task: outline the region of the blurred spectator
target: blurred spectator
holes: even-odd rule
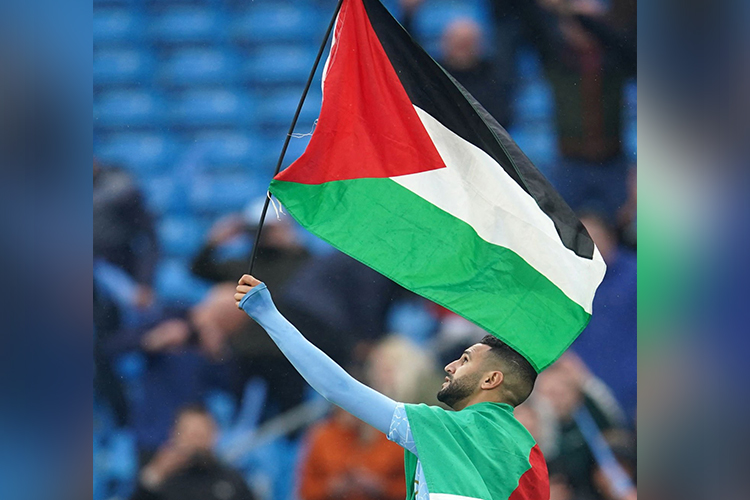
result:
[[[403,469],[403,449],[387,439],[385,435],[337,407],[331,417],[311,430],[308,436],[308,451],[301,464],[300,499],[305,500],[319,500],[339,498],[362,500],[368,499],[395,500],[403,498],[407,492]],[[365,383],[390,398],[404,402],[436,402],[435,394],[442,377],[435,367],[434,360],[424,351],[405,338],[392,334],[378,342],[369,353],[364,366]]]
[[[607,265],[607,270],[604,278],[595,295],[591,320],[588,326],[574,343],[572,349],[579,355],[590,370],[610,388],[632,422],[635,418],[637,395],[637,267],[636,256],[631,252],[619,247],[614,229],[604,216],[595,212],[585,212],[580,214],[580,218],[602,255]]]
[[[406,494],[406,486],[403,468],[403,451],[401,447],[389,441],[385,435],[337,407],[331,417],[312,428],[307,438],[307,452],[301,464],[299,497],[303,500],[323,500],[336,499],[359,500],[402,500]]]
[[[194,405],[183,408],[178,412],[169,442],[161,446],[153,458],[141,471],[136,489],[130,500],[255,500],[243,478],[238,472],[221,462],[215,455],[213,451],[217,437],[217,426],[211,414],[202,406]]]
[[[230,215],[218,220],[210,230],[206,243],[192,262],[191,269],[195,275],[213,282],[237,281],[248,269],[250,254],[265,200],[264,196],[249,204],[243,213]],[[276,289],[280,288],[286,281],[310,256],[298,239],[289,216],[283,215],[277,218],[270,208],[264,224],[254,267],[263,273],[264,280]]]
[[[435,405],[439,404],[436,395],[444,377],[443,371],[439,370],[433,357],[427,352],[409,340],[399,335],[389,335],[378,342],[368,354],[365,364],[365,373],[369,386],[397,401],[408,403],[423,403]]]
[[[555,486],[550,488],[559,492],[559,498],[589,498],[594,496],[594,487],[592,480],[594,461],[593,456],[575,420],[576,413],[583,408],[590,412],[600,430],[607,430],[622,424],[616,407],[612,407],[612,398],[607,394],[606,386],[602,387],[601,383],[592,383],[592,376],[572,353],[565,353],[558,362],[540,374],[536,384],[535,395],[548,401],[558,422],[559,432],[557,439],[557,456],[547,457],[549,466],[551,480],[555,477]],[[576,496],[566,497],[569,488]]]
[[[627,431],[621,430],[613,430],[605,433],[604,438],[621,468],[628,476],[634,485],[637,480],[637,465],[636,442],[634,435]],[[602,500],[635,500],[635,496],[623,496],[617,493],[611,481],[599,465],[594,469],[592,481],[598,494]]]
[[[596,500],[592,495],[579,493],[573,487],[569,479],[569,474],[565,466],[564,460],[548,460],[548,470],[550,477],[550,500]]]
[[[555,457],[559,454],[558,445],[559,431],[559,423],[549,401],[533,392],[527,401],[515,408],[514,415],[518,421],[522,423],[534,438],[547,459],[551,459]]]
[[[133,351],[144,353],[146,362],[142,397],[133,402],[132,421],[141,461],[149,459],[159,446],[166,440],[176,412],[185,405],[202,400],[211,388],[229,389],[233,366],[230,362],[226,342],[227,338],[245,326],[248,318],[234,304],[234,283],[218,285],[211,289],[203,301],[186,311],[167,311],[159,322],[149,327],[123,331],[113,338],[109,345],[110,355]]]
[[[510,127],[512,121],[510,101],[512,97],[511,86],[501,76],[507,68],[503,67],[498,68],[496,62],[486,56],[483,46],[483,42],[486,36],[477,22],[469,18],[458,18],[449,23],[444,30],[441,41],[442,55],[440,63],[504,128]],[[403,26],[414,36],[412,29],[413,19],[424,0],[401,0]],[[507,63],[514,64],[511,57]]]
[[[628,198],[618,213],[617,228],[618,226],[619,239],[624,246],[633,251],[637,250],[637,170],[634,165],[629,171],[627,181],[627,186]]]
[[[312,342],[339,364],[349,365],[352,360],[362,361],[369,347],[385,334],[386,317],[392,302],[411,293],[386,277],[343,253],[335,252],[315,257],[306,263],[282,290],[277,299],[278,309]]]
[[[142,311],[154,301],[152,289],[153,274],[158,257],[156,236],[153,221],[146,209],[140,192],[132,178],[122,169],[101,166],[95,159],[93,165],[93,256],[95,260],[103,260],[107,263],[95,263],[93,312],[96,334],[94,339],[95,365],[96,369],[94,383],[95,394],[107,403],[117,426],[126,424],[128,408],[122,384],[105,354],[107,342],[137,310]],[[117,275],[120,283],[127,283],[128,292],[118,293],[113,290],[113,275]]]
[[[457,19],[449,24],[444,31],[442,39],[442,66],[477,99],[482,106],[505,128],[511,125],[511,108],[510,103],[512,96],[509,86],[499,82],[498,77],[499,72],[492,60],[483,55],[482,44],[483,34],[480,26],[476,21],[469,19]]]
[[[623,92],[626,81],[636,75],[635,48],[636,18],[635,0],[613,0],[608,8],[600,0],[538,0],[534,2],[519,2],[518,8],[529,31],[535,32],[531,39],[540,52],[555,99],[557,135],[561,159],[552,175],[552,182],[575,211],[590,202],[601,204],[608,216],[613,217],[626,198],[626,178],[628,164],[622,149]]]
[[[158,244],[153,219],[146,209],[141,193],[132,178],[123,170],[116,168],[105,168],[95,160],[93,164],[93,253],[94,259],[102,259],[124,271],[135,283],[137,287],[133,305],[140,309],[150,305],[154,299],[152,288],[155,267],[158,259]]]
[[[117,333],[121,324],[119,311],[115,303],[99,290],[95,283],[93,289],[93,318],[95,331],[94,350],[94,395],[106,403],[113,416],[115,425],[119,427],[126,425],[128,418],[128,404],[123,385],[115,373],[110,359],[107,358],[105,347],[111,336]]]
[[[480,341],[487,332],[482,328],[447,309],[441,306],[435,305],[433,310],[435,315],[439,318],[440,322],[438,329],[432,341],[432,349],[436,354],[438,363],[443,366],[460,357],[461,353],[465,350],[466,346]]]
[[[290,409],[302,401],[305,385],[303,380],[262,328],[256,322],[247,322],[243,328],[229,339],[228,344],[233,356],[237,361],[236,378],[233,382],[233,390],[240,397],[248,380],[257,376],[267,383],[269,402],[264,407],[264,419],[276,411],[283,412]],[[206,244],[192,262],[192,272],[205,279],[217,282],[229,281],[235,282],[248,270],[250,252],[266,197],[262,197],[250,203],[242,214],[232,214],[216,222],[210,232]],[[270,208],[264,224],[254,267],[268,285],[281,290],[294,275],[309,259],[310,255],[297,239],[293,224],[288,216],[282,215],[278,219]]]

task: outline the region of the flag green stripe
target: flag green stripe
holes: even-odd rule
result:
[[[431,496],[435,494],[444,494],[489,500],[507,500],[518,486],[521,476],[532,467],[528,459],[535,442],[532,436],[514,416],[512,407],[506,404],[485,402],[471,405],[460,411],[447,411],[434,406],[406,404],[405,408]],[[413,476],[414,460],[409,460],[410,469],[407,474]]]
[[[303,184],[273,180],[271,190],[300,224],[324,240],[410,290],[450,309],[499,337],[526,357],[539,372],[547,367],[564,351],[586,325],[590,316],[551,282],[510,249],[492,244],[480,238],[471,226],[447,213],[388,178],[337,181],[316,185]]]

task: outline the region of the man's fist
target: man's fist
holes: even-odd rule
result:
[[[254,287],[262,283],[252,276],[246,274],[241,277],[238,283],[234,297],[238,308],[240,307],[239,305],[244,296]]]

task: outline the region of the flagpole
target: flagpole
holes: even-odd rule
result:
[[[305,100],[329,38],[344,0],[338,0],[337,4],[319,49],[313,66],[311,70],[306,84],[292,120],[290,127],[285,139],[275,170],[273,178],[279,173],[291,138]],[[252,274],[253,267],[256,257],[263,226],[271,198],[269,192],[265,200],[253,246],[248,270],[248,274]]]

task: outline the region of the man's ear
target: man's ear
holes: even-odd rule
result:
[[[487,372],[482,381],[479,387],[484,390],[491,390],[497,388],[503,382],[504,378],[504,374],[500,371],[494,370],[496,371]]]

